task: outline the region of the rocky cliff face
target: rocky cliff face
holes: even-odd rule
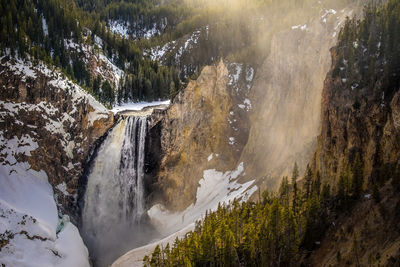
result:
[[[353,14],[353,7],[340,10],[326,9],[321,9],[321,17],[314,18],[275,35],[272,40],[270,55],[257,72],[250,96],[253,106],[250,118],[251,124],[249,139],[241,157],[241,161],[245,162],[247,179],[257,178],[262,189],[268,188],[275,189],[282,176],[289,174],[295,162],[299,164],[301,173],[311,158],[316,146],[316,137],[319,133],[321,93],[324,79],[330,67],[329,49],[334,45],[338,32],[346,16]]]
[[[361,40],[359,44],[352,39],[346,40],[344,36],[335,48],[331,48],[332,66],[325,80],[322,95],[322,119],[321,132],[318,138],[318,144],[314,159],[314,173],[319,170],[325,183],[329,183],[335,192],[339,191],[338,185],[339,177],[348,177],[351,183],[354,177],[351,172],[353,164],[358,155],[361,159],[364,179],[362,196],[358,199],[353,197],[345,212],[329,217],[330,223],[328,230],[317,249],[309,257],[309,265],[328,266],[357,265],[399,266],[400,233],[399,228],[400,205],[399,186],[400,176],[398,171],[400,163],[400,92],[398,82],[389,78],[398,76],[398,69],[390,67],[387,60],[390,54],[379,41],[376,53],[370,47],[366,48],[366,43],[357,32],[355,39]],[[343,48],[351,43],[350,53]],[[353,182],[350,186],[345,182],[344,188],[353,187]],[[366,59],[378,64],[366,64]],[[362,56],[357,53],[358,49],[363,51]],[[352,62],[352,55],[357,59]],[[369,22],[364,21],[364,27]],[[384,19],[390,19],[390,15]],[[367,27],[372,31],[373,27]],[[366,69],[368,74],[363,73]]]
[[[246,84],[251,82],[253,76],[247,75],[248,80],[243,76],[244,81],[239,82],[242,68],[238,69],[236,64],[226,64],[221,61],[217,66],[208,66],[203,69],[198,79],[189,83],[186,89],[180,92],[168,109],[164,111],[155,112],[152,117],[152,127],[150,135],[160,138],[160,144],[156,142],[157,138],[150,145],[151,149],[159,150],[161,154],[159,169],[157,179],[150,185],[151,203],[159,201],[172,210],[181,210],[194,203],[199,180],[203,177],[203,170],[215,168],[221,171],[225,171],[234,169],[243,147],[247,139],[247,131],[238,131],[237,127],[240,125],[246,129],[248,124],[247,111],[251,107],[239,103],[243,102],[248,88]],[[248,66],[244,68],[249,72],[255,71]],[[154,156],[158,153],[147,152]]]
[[[40,64],[34,67],[31,62],[25,62],[2,57],[0,67],[0,104],[1,118],[0,122],[3,141],[18,138],[28,137],[37,142],[38,147],[28,155],[22,154],[15,155],[19,162],[28,162],[32,169],[36,171],[44,170],[47,175],[49,182],[55,191],[61,211],[74,216],[77,198],[78,182],[84,168],[84,164],[95,141],[104,134],[113,124],[113,115],[92,97],[84,92],[82,88],[65,78],[56,70],[51,70]],[[0,163],[8,164],[6,154],[1,154]],[[7,146],[7,142],[2,142],[2,149]]]
[[[321,97],[324,80],[331,64],[329,49],[334,45],[341,26],[347,16],[351,16],[361,10],[362,1],[342,9],[324,8],[321,3],[319,15],[307,19],[303,24],[294,26],[275,34],[271,43],[271,50],[265,62],[255,71],[239,64],[228,64],[228,73],[221,73],[222,66],[205,68],[198,80],[190,83],[187,89],[180,93],[168,111],[155,117],[163,117],[159,132],[162,155],[159,179],[149,191],[160,193],[166,201],[176,209],[182,209],[195,199],[196,188],[203,170],[217,167],[223,170],[233,169],[237,164],[243,162],[245,171],[241,181],[247,181],[256,179],[262,190],[266,188],[276,189],[281,177],[289,174],[295,162],[299,164],[301,173],[310,161],[317,145],[317,137],[320,130],[321,108]],[[233,149],[226,140],[231,137],[237,147]],[[213,160],[208,163],[207,158],[213,154]],[[154,118],[154,124],[160,120]]]
[[[337,184],[337,179],[348,163],[353,162],[357,154],[361,155],[364,166],[364,175],[374,182],[378,181],[381,175],[387,175],[384,170],[400,164],[400,92],[396,87],[393,95],[383,95],[381,88],[381,82],[377,82],[373,88],[353,88],[345,85],[346,81],[339,76],[333,78],[333,70],[339,63],[339,53],[336,48],[332,48],[332,68],[325,81],[322,97],[322,122],[321,133],[318,140],[318,147],[315,156],[315,168],[322,171],[322,176],[327,178],[330,183]]]

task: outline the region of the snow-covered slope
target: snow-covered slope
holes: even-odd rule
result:
[[[69,217],[61,214],[69,213],[76,220],[76,214],[79,180],[83,170],[83,166],[93,144],[98,138],[104,134],[113,123],[113,114],[80,87],[68,79],[56,69],[50,69],[42,63],[34,64],[29,60],[23,60],[7,57],[1,57],[0,65],[0,265],[11,266],[89,266],[88,253],[76,227],[69,221]]]
[[[5,266],[89,266],[88,253],[76,227],[66,217],[62,220],[58,220],[58,213],[51,185],[48,182],[46,173],[42,171],[33,171],[28,162],[18,162],[18,158],[22,155],[32,157],[31,153],[38,148],[38,144],[28,133],[20,138],[15,136],[11,139],[5,138],[0,130],[0,253],[0,265]]]
[[[134,38],[132,39],[144,38],[148,39],[154,36],[162,34],[167,26],[167,18],[165,18],[159,22],[161,23],[154,23],[149,26],[143,25],[138,24],[140,23],[135,23],[132,25],[128,22],[121,20],[108,20],[108,26],[111,32],[118,34],[125,38]]]
[[[237,182],[238,177],[244,172],[244,166],[241,162],[234,171],[221,172],[214,169],[203,170],[203,178],[199,181],[199,185],[197,189],[196,198],[195,202],[192,204],[182,212],[169,212],[163,205],[159,204],[154,205],[148,212],[148,214],[154,224],[160,232],[170,234],[184,228],[190,224],[195,222],[203,216],[207,210],[216,210],[219,204],[227,204],[235,199],[246,200],[257,190],[257,186],[253,185],[254,180],[243,184]]]

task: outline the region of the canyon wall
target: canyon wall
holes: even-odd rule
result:
[[[76,219],[77,198],[79,186],[79,180],[92,147],[98,138],[104,135],[114,122],[114,116],[91,96],[56,70],[51,70],[40,64],[35,66],[30,62],[2,58],[0,66],[0,104],[1,118],[0,123],[3,137],[7,140],[14,138],[21,138],[27,136],[37,142],[38,146],[30,155],[22,154],[16,155],[19,162],[28,162],[33,170],[38,171],[42,170],[47,174],[49,183],[53,186],[58,204],[58,208],[64,213],[72,215],[72,219]],[[7,164],[7,155],[1,155],[1,164]]]
[[[154,115],[154,127],[158,129],[153,135],[160,137],[161,143],[155,146],[162,156],[157,158],[157,153],[150,153],[151,157],[160,162],[159,167],[151,168],[156,177],[147,188],[151,195],[149,203],[163,202],[172,209],[182,210],[195,201],[196,191],[204,170],[215,168],[222,171],[232,170],[243,161],[244,171],[239,181],[246,182],[255,179],[262,192],[267,187],[272,190],[276,189],[282,175],[289,175],[295,162],[299,163],[301,175],[311,159],[317,145],[321,116],[321,97],[324,80],[331,64],[329,50],[335,43],[341,27],[347,17],[360,12],[363,1],[345,6],[337,4],[338,9],[326,8],[322,5],[314,8],[319,10],[304,17],[304,24],[292,26],[275,34],[272,38],[269,55],[263,63],[255,68],[235,63],[221,63],[217,66],[205,67],[196,81],[191,81],[188,86],[176,97],[168,110]],[[209,162],[208,157],[213,157]]]
[[[250,99],[254,105],[250,117],[251,127],[248,141],[239,160],[244,162],[246,167],[246,179],[257,179],[261,189],[269,188],[273,190],[277,188],[281,177],[290,174],[295,162],[299,165],[301,175],[306,165],[311,159],[316,145],[316,140],[320,127],[321,94],[325,77],[330,67],[331,62],[328,50],[335,44],[336,37],[345,18],[353,14],[354,7],[348,7],[341,10],[321,9],[321,17],[310,19],[303,24],[295,26],[275,35],[272,40],[270,55],[258,70],[251,90]]]
[[[216,168],[221,171],[225,171],[234,169],[243,147],[247,139],[247,131],[240,131],[235,127],[247,126],[247,114],[246,110],[238,106],[239,101],[243,101],[243,96],[238,88],[246,88],[246,84],[232,80],[232,74],[239,74],[235,66],[222,61],[216,66],[208,66],[203,69],[198,79],[189,83],[186,89],[182,90],[175,98],[168,109],[164,111],[156,111],[152,116],[150,135],[155,137],[149,144],[149,157],[159,161],[159,166],[153,166],[158,169],[156,179],[149,185],[150,203],[160,202],[172,210],[183,210],[195,201],[197,189],[204,170]],[[158,144],[156,138],[161,139]]]
[[[372,88],[357,88],[346,86],[346,80],[332,74],[339,64],[339,52],[336,48],[332,48],[332,67],[326,78],[322,96],[322,123],[321,132],[318,139],[318,145],[314,161],[315,169],[321,171],[322,177],[335,186],[341,173],[345,170],[346,166],[354,161],[357,154],[362,156],[364,175],[372,182],[378,182],[383,177],[391,174],[387,172],[400,163],[400,94],[398,88],[394,88],[394,93],[385,95],[382,91],[382,81],[378,81]]]

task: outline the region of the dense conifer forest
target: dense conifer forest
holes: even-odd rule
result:
[[[144,257],[144,266],[299,266],[301,262],[306,262],[306,256],[320,244],[326,231],[335,219],[342,214],[352,212],[353,207],[363,196],[365,180],[363,176],[363,164],[358,155],[352,164],[348,164],[347,171],[342,173],[338,182],[333,188],[327,183],[321,183],[320,172],[314,173],[308,165],[300,186],[296,181],[299,177],[298,168],[295,164],[289,184],[289,177],[283,177],[278,193],[266,191],[258,195],[258,201],[249,201],[240,203],[236,200],[226,205],[219,205],[217,211],[207,213],[202,220],[196,223],[195,230],[189,233],[182,239],[177,238],[173,244],[169,244],[165,247],[157,246],[151,255]],[[393,191],[400,190],[400,167],[387,168],[387,174],[378,186],[383,186],[384,182],[390,181]],[[369,184],[374,202],[379,203],[381,198],[378,187]],[[400,202],[395,206],[398,213],[400,210]],[[381,215],[385,216],[386,211],[382,208]]]
[[[153,100],[173,96],[182,86],[179,80],[177,71],[172,67],[161,66],[142,55],[141,51],[133,40],[128,40],[110,32],[97,15],[91,15],[77,3],[73,1],[55,0],[50,1],[32,0],[16,1],[1,1],[0,7],[1,21],[1,34],[0,47],[1,53],[19,57],[23,59],[30,56],[33,61],[41,60],[49,65],[61,68],[66,75],[80,84],[104,103],[114,104],[115,100],[119,101],[126,100]],[[95,45],[95,36],[102,38],[102,47],[97,47],[117,66],[126,72],[124,83],[120,83],[121,88],[115,88],[105,81],[99,81],[99,77],[91,77],[88,67],[82,59],[80,54],[68,50],[66,40],[79,44]],[[129,86],[130,90],[123,95],[118,93],[124,88]],[[81,4],[85,7],[90,3],[85,1]]]
[[[376,2],[366,7],[362,21],[356,18],[349,18],[339,35],[338,48],[341,58],[334,71],[334,77],[340,76],[346,82],[346,86],[350,88],[357,89],[368,87],[372,90],[378,81],[382,83],[382,92],[378,92],[390,98],[398,88],[400,83],[400,55],[399,51],[400,35],[400,6],[398,1],[388,1],[384,8],[379,8]]]

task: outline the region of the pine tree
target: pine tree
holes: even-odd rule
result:
[[[325,182],[322,188],[321,197],[321,201],[327,201],[330,197],[330,185],[326,183]]]
[[[299,176],[299,172],[297,162],[295,162],[292,173],[291,182],[292,180],[293,194],[293,201],[292,205],[293,213],[296,214],[297,210],[296,211],[297,207],[297,180]]]
[[[100,77],[98,76],[93,80],[92,89],[94,94],[98,96],[99,96],[101,81]]]
[[[159,245],[157,245],[154,250],[151,257],[151,261],[150,262],[151,266],[160,266],[162,262],[161,257],[161,255],[162,253],[160,248]]]
[[[282,178],[281,184],[279,190],[280,196],[283,201],[282,201],[285,206],[289,206],[289,198],[290,190],[289,188],[288,177],[286,176]]]
[[[307,164],[306,171],[304,176],[305,180],[306,197],[307,198],[309,198],[311,196],[312,190],[311,181],[312,183],[312,172],[310,167],[309,164]]]
[[[317,194],[318,198],[320,196],[321,188],[321,175],[319,171],[317,171],[315,183],[314,181],[314,187],[313,191]]]
[[[338,187],[338,196],[337,194],[338,202],[338,207],[341,208],[348,208],[347,205],[349,204],[350,184],[350,170],[348,165],[345,170],[342,171],[339,178]]]
[[[358,199],[362,191],[363,181],[363,165],[361,160],[359,154],[357,154],[353,164],[352,173],[353,173],[352,178],[352,183],[351,188],[353,197]]]
[[[109,82],[107,80],[105,81],[104,81],[101,88],[102,88],[101,98],[103,102],[108,103],[111,107],[114,101],[114,93],[112,88]]]

